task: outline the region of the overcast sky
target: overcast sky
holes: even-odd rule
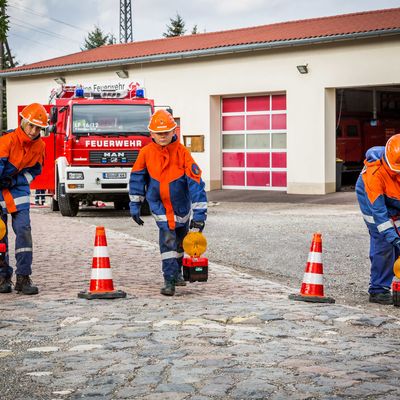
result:
[[[253,26],[293,20],[396,7],[400,7],[400,0],[231,0],[132,0],[133,26],[134,41],[140,41],[161,38],[171,17],[179,13],[186,23],[187,35],[196,24],[199,32],[209,32]],[[7,13],[10,17],[9,43],[12,53],[21,65],[79,52],[89,31],[97,25],[106,33],[113,33],[119,42],[119,0],[8,0]]]

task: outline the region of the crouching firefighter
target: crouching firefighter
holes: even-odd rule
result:
[[[370,237],[370,256],[371,266],[369,291],[369,302],[387,305],[394,303],[390,291],[392,281],[394,276],[393,269],[394,262],[400,254],[400,238],[399,233],[400,219],[400,134],[396,134],[388,140],[385,147],[374,147],[368,150],[366,154],[365,166],[356,183],[356,192],[360,208],[365,222],[368,228]]]
[[[41,130],[47,127],[48,116],[44,107],[36,102],[25,107],[20,113],[21,119],[20,126],[12,132],[0,137],[0,203],[2,211],[1,217],[7,227],[7,214],[11,214],[12,227],[16,237],[15,242],[16,276],[15,290],[23,294],[30,295],[38,294],[38,288],[32,284],[30,277],[32,273],[32,240],[29,210],[30,206],[30,183],[41,171],[44,158],[45,145],[40,136]],[[2,241],[6,243],[7,249],[6,256],[0,263],[0,293],[10,293],[12,289],[11,280],[13,269],[9,264],[8,243],[7,231]]]
[[[159,229],[159,242],[164,280],[164,285],[161,289],[161,294],[171,296],[175,294],[175,286],[185,286],[186,283],[182,275],[182,261],[184,253],[182,243],[190,227],[202,231],[205,224],[207,208],[207,199],[201,175],[201,171],[189,152],[177,139],[175,132],[176,124],[171,114],[164,110],[158,110],[152,116],[148,127],[153,141],[141,149],[131,172],[129,189],[130,199],[130,211],[133,219],[138,225],[143,225],[143,221],[140,217],[141,204],[146,198]],[[189,220],[192,213],[192,219],[189,226]]]

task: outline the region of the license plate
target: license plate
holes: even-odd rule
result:
[[[103,179],[126,179],[126,172],[104,172],[103,175]]]

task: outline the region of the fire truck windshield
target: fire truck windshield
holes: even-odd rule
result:
[[[72,112],[72,133],[76,135],[83,135],[94,134],[98,135],[113,134],[123,135],[132,134],[139,134],[149,136],[148,126],[151,115],[151,109],[150,105],[118,104],[74,104]]]

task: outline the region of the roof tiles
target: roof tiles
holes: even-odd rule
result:
[[[381,10],[293,21],[239,29],[184,36],[104,46],[94,49],[17,67],[6,72],[48,68],[68,65],[135,58],[218,48],[231,46],[261,43],[269,43],[305,39],[322,38],[340,35],[380,31],[388,31],[400,28],[400,8]]]

